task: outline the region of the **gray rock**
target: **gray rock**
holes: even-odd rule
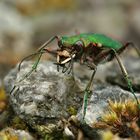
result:
[[[14,110],[19,116],[25,120],[30,123],[45,122],[47,123],[51,122],[55,123],[58,119],[63,118],[68,118],[71,114],[71,108],[75,110],[76,112],[82,105],[82,99],[83,95],[78,93],[80,89],[76,83],[71,75],[66,75],[60,72],[57,72],[56,66],[54,65],[50,62],[41,62],[38,66],[37,70],[31,74],[28,78],[19,83],[16,81],[18,81],[26,74],[31,70],[32,66],[32,62],[24,62],[20,71],[21,72],[17,72],[17,68],[11,70],[9,74],[5,77],[5,87],[8,94],[9,95],[11,104]],[[15,83],[16,82],[17,84],[15,89],[11,94],[10,91]]]
[[[107,105],[108,107],[108,102],[109,100],[114,101],[122,101],[122,102],[128,99],[134,99],[132,93],[129,92],[124,90],[117,86],[110,86],[105,84],[105,85],[96,86],[92,93],[91,97],[88,102],[87,111],[85,116],[85,120],[88,125],[90,125],[94,122],[98,121],[105,112],[108,111]],[[81,120],[82,118],[81,119],[82,109],[77,115],[78,119]]]
[[[140,90],[140,72],[139,74],[140,70],[140,58],[132,57],[125,57],[123,60],[124,66],[125,64],[126,70],[127,70],[130,77],[132,81],[132,83],[134,90],[139,92]],[[128,89],[127,83],[124,78],[119,67],[117,63],[114,63],[108,70],[108,72],[106,78],[107,82],[111,83],[112,84],[118,85],[125,89]]]

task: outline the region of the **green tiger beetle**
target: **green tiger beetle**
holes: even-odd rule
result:
[[[81,64],[88,66],[93,72],[88,84],[87,85],[84,91],[83,112],[83,120],[84,120],[86,112],[88,96],[91,92],[92,85],[95,74],[97,70],[97,65],[101,63],[112,61],[115,57],[119,65],[123,75],[128,85],[128,87],[133,95],[139,107],[140,107],[140,105],[132,87],[132,84],[128,74],[119,56],[119,54],[123,52],[129,45],[133,45],[140,57],[140,53],[137,47],[132,44],[131,42],[128,42],[124,45],[118,41],[114,40],[106,35],[93,33],[84,33],[82,34],[71,36],[64,36],[58,37],[60,36],[55,36],[51,38],[47,41],[38,49],[36,53],[30,55],[24,58],[19,65],[19,71],[21,66],[21,65],[24,60],[31,58],[34,56],[38,56],[37,59],[33,65],[31,71],[24,76],[19,82],[20,82],[29,76],[32,72],[36,70],[42,55],[42,54],[47,53],[54,54],[52,55],[56,56],[57,60],[55,64],[57,65],[57,69],[59,72],[59,68],[62,67],[62,71],[63,73],[67,72],[69,73],[73,71],[73,66],[74,62],[78,62]],[[57,40],[59,49],[50,51],[47,47],[52,41]]]

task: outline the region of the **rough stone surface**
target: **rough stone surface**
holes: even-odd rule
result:
[[[80,89],[75,82],[72,76],[63,74],[64,73],[59,72],[58,73],[55,65],[54,65],[50,62],[43,62],[38,65],[37,71],[32,73],[28,78],[19,83],[17,81],[18,81],[26,74],[30,71],[32,66],[32,62],[24,62],[21,68],[21,71],[17,73],[17,68],[11,70],[9,74],[5,77],[5,87],[8,94],[10,98],[11,105],[12,105],[15,112],[21,117],[28,122],[32,121],[33,122],[42,122],[43,124],[43,119],[46,123],[50,122],[54,122],[62,117],[66,118],[70,116],[71,114],[71,110],[78,110],[82,105],[82,99],[83,95],[79,92],[81,90]],[[10,94],[10,90],[11,90],[16,80],[17,85],[14,91]]]
[[[32,137],[31,134],[30,134],[27,132],[23,130],[15,130],[11,128],[5,128],[7,129],[3,129],[0,133],[0,139],[2,140],[6,139],[10,139],[15,140],[13,139],[24,140],[22,139],[29,140],[34,140],[36,139]]]
[[[125,57],[123,60],[123,62],[125,66],[132,81],[132,84],[135,91],[140,92],[140,58],[134,57]],[[127,83],[123,77],[120,69],[117,63],[114,63],[108,70],[108,72],[106,78],[107,82],[117,85],[118,85],[125,89],[128,89]]]
[[[108,102],[109,100],[114,101],[124,101],[128,99],[134,99],[132,93],[129,92],[124,90],[117,86],[113,86],[109,85],[111,86],[104,84],[106,85],[102,85],[98,86],[98,84],[94,89],[90,99],[89,98],[87,110],[85,118],[86,123],[90,125],[94,122],[98,121],[101,117],[103,113],[107,111]],[[81,110],[79,114],[78,112],[78,116],[77,114],[79,120],[81,120],[82,113],[81,113],[82,111]]]

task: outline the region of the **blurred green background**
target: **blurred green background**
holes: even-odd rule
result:
[[[140,0],[0,0],[0,78],[3,78],[9,69],[16,64],[25,56],[31,53],[44,42],[51,37],[55,35],[73,35],[77,32],[83,33],[89,32],[93,32],[102,33],[124,42],[128,41],[132,41],[138,46],[140,46]]]

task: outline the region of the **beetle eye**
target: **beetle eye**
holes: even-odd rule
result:
[[[84,45],[82,41],[80,40],[75,43],[78,47],[79,46],[83,47]]]
[[[75,48],[78,53],[82,53],[83,51],[83,46],[84,46],[83,42],[79,40],[79,42],[78,40],[75,44]]]

